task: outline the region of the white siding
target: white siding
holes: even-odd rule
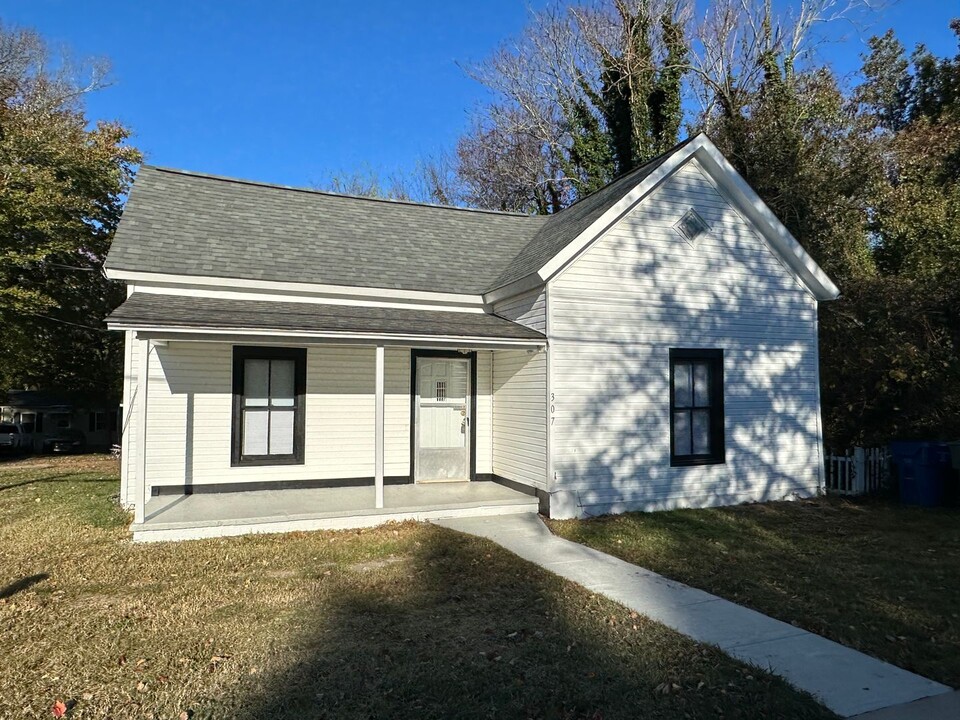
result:
[[[492,311],[496,314],[542,333],[546,333],[546,314],[545,287],[539,287],[494,304]]]
[[[385,348],[384,418],[385,432],[384,436],[385,476],[409,476],[410,434],[410,350],[398,348]],[[361,435],[368,430],[372,438],[375,428],[374,384],[375,354],[374,348],[353,348],[352,352],[370,355],[370,371],[369,400],[370,410],[368,426],[356,429]],[[374,475],[373,439],[371,439],[370,456],[366,459],[371,469],[369,475]],[[333,417],[338,411],[336,403],[329,403],[327,416]],[[356,465],[361,466],[362,462],[357,458]],[[365,477],[368,473],[355,473]],[[336,368],[328,368],[336,374]]]
[[[493,409],[492,472],[501,477],[542,489],[546,489],[547,471],[547,428],[546,424],[547,364],[545,352],[530,353],[525,350],[512,351],[497,351],[493,358]],[[492,308],[495,314],[546,334],[546,289],[542,286],[496,303]]]
[[[493,353],[489,351],[478,351],[477,356],[477,387],[475,391],[477,396],[477,416],[474,420],[476,427],[476,473],[481,474],[493,473],[492,464],[493,420],[492,414],[493,406],[492,390],[493,384]]]
[[[505,478],[543,489],[546,489],[546,409],[546,352],[518,351],[496,351],[493,362],[493,472]]]
[[[721,504],[813,493],[820,483],[820,443],[817,353],[817,304],[751,227],[720,194],[695,162],[688,163],[549,284],[552,415],[552,490],[564,491],[551,500],[551,514],[564,515]],[[726,464],[670,468],[669,427],[669,350],[672,346],[724,349]],[[692,206],[711,225],[710,233],[692,247],[672,226]]]
[[[257,467],[231,467],[232,377],[232,345],[220,343],[172,342],[165,347],[156,347],[151,355],[148,412],[147,474],[149,486],[254,481],[372,477],[374,473],[374,384],[375,356],[373,347],[321,346],[308,348],[304,464]],[[387,347],[385,370],[385,476],[409,475],[410,431],[410,349]],[[488,473],[492,471],[492,352],[478,352],[477,445],[477,472]],[[129,480],[125,496],[131,504],[136,496],[136,458],[135,429],[139,408],[134,400],[124,451],[124,467]],[[124,382],[129,378],[131,396],[136,396],[137,343],[133,341]]]

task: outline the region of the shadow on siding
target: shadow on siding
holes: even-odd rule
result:
[[[805,291],[732,211],[696,205],[714,229],[693,248],[671,226],[691,203],[665,197],[647,209],[642,207],[600,242],[570,279],[561,278],[551,296],[555,368],[561,365],[574,374],[565,381],[554,371],[557,412],[553,419],[555,488],[572,491],[578,514],[585,516],[628,510],[728,504],[752,500],[772,500],[812,492],[819,483],[820,442],[817,409],[816,315]],[[670,468],[669,348],[724,349],[726,464],[682,468]]]

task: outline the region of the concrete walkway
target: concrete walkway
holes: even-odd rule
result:
[[[554,536],[535,514],[462,518],[437,521],[438,525],[490,539],[523,558],[666,625],[698,641],[718,646],[728,655],[780,675],[797,688],[815,695],[826,707],[845,718],[950,692],[950,688],[777,620],[579,544]]]
[[[856,720],[956,720],[960,719],[960,692],[954,691],[948,693],[932,696],[904,704],[873,711],[857,717]]]

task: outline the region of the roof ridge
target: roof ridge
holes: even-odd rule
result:
[[[323,190],[246,179],[147,164],[143,164],[140,169],[149,169],[164,173],[258,187],[263,187],[340,198],[418,207],[506,216],[511,217],[537,218],[542,216],[518,212],[465,207],[435,203],[431,203],[339,193]]]

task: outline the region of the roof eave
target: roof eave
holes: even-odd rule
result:
[[[483,294],[483,299],[487,305],[492,305],[503,300],[514,296],[540,287],[545,283],[538,273],[531,273],[516,280],[494,288],[488,291]]]
[[[746,181],[708,138],[704,135],[705,142],[696,156],[698,160],[749,219],[763,231],[764,236],[818,301],[827,301],[835,299],[841,294],[839,288]]]
[[[175,340],[200,342],[214,340],[227,343],[233,338],[241,338],[246,342],[257,339],[276,344],[324,344],[328,343],[370,345],[377,344],[458,347],[481,347],[495,349],[499,347],[520,348],[539,348],[547,345],[547,338],[538,332],[536,337],[521,338],[501,336],[489,336],[423,335],[404,333],[305,331],[281,329],[214,327],[162,325],[125,320],[108,322],[108,330],[135,331],[138,339]]]
[[[262,280],[243,278],[162,273],[115,267],[104,265],[108,279],[139,285],[190,288],[215,288],[221,290],[261,291],[280,294],[309,296],[385,300],[433,304],[441,306],[482,308],[486,303],[482,294],[441,292],[392,288]]]

